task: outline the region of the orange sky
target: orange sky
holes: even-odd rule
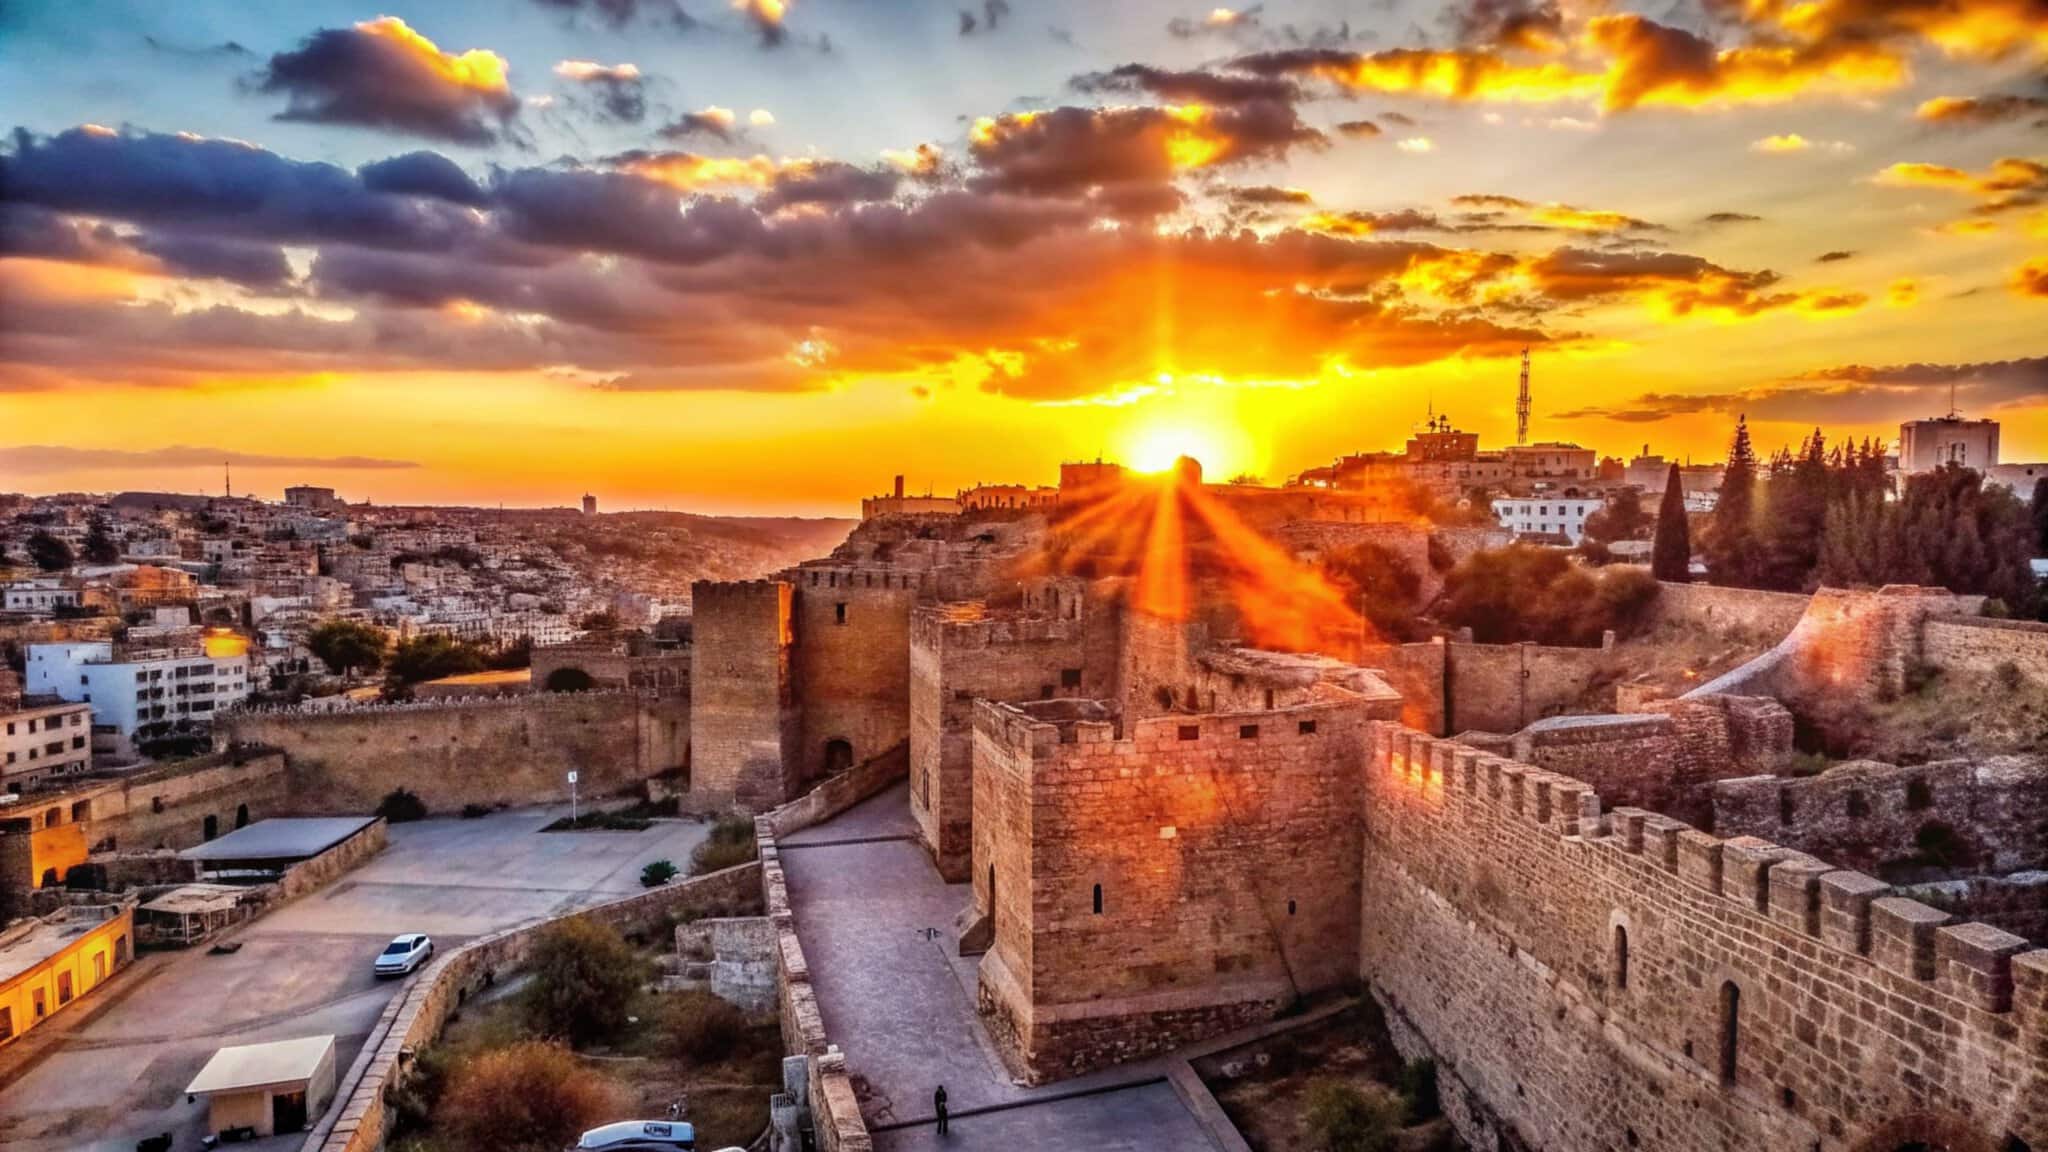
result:
[[[0,490],[218,489],[229,456],[239,490],[268,495],[305,481],[381,502],[568,504],[588,490],[607,507],[848,514],[898,472],[939,492],[982,481],[1053,483],[1059,460],[1103,455],[1147,465],[1189,450],[1217,477],[1249,471],[1275,481],[1346,452],[1395,447],[1432,407],[1495,446],[1511,439],[1519,349],[1534,346],[1535,438],[1712,460],[1743,412],[1766,450],[1809,430],[1893,439],[1900,419],[1960,408],[2002,420],[2007,460],[2048,458],[2048,166],[2041,153],[2048,34],[2035,4],[1710,3],[1676,12],[1514,2],[1406,6],[1366,29],[1343,4],[1272,4],[1227,18],[1168,5],[1064,4],[974,27],[797,2],[777,17],[719,8],[696,39],[580,15],[459,3],[374,19],[325,0],[289,14],[199,3],[162,28],[146,7],[10,14],[0,34],[0,93],[22,128],[0,163]],[[65,69],[66,45],[102,65],[97,83]]]

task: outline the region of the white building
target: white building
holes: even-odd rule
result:
[[[1600,497],[1535,496],[1498,498],[1492,501],[1493,512],[1502,527],[1518,535],[1564,536],[1573,544],[1580,543],[1586,519],[1605,505]]]
[[[16,710],[0,710],[0,785],[11,791],[52,777],[81,773],[91,768],[91,708],[81,703],[24,701]]]
[[[60,608],[77,608],[81,602],[81,590],[76,587],[67,587],[55,580],[35,580],[8,585],[0,596],[0,604],[7,612],[18,612],[36,615],[50,615]]]
[[[250,692],[247,655],[213,656],[198,648],[150,651],[118,657],[110,641],[30,645],[26,665],[26,694],[51,696],[92,705],[94,743],[98,750],[123,759],[136,755],[136,735],[145,728],[182,722],[208,724],[216,713],[246,698]]]
[[[1943,417],[1905,422],[1900,425],[1899,467],[1902,472],[1914,474],[1933,470],[1952,463],[1981,472],[1999,463],[1999,422],[1988,419],[1966,419],[1952,413]]]

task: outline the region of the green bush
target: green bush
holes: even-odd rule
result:
[[[563,1038],[578,1046],[613,1039],[626,1025],[630,1006],[643,981],[645,962],[614,929],[586,919],[574,918],[553,922],[540,930],[526,966],[533,979],[525,994],[525,1007],[531,1025],[540,1035]]]
[[[666,1031],[670,1047],[676,1056],[699,1065],[715,1063],[731,1055],[745,1039],[748,1026],[746,1016],[739,1008],[712,994],[703,992],[687,992],[665,997]]]
[[[648,888],[658,887],[666,884],[678,875],[679,869],[669,859],[660,859],[646,864],[641,874],[641,884]]]
[[[1406,1062],[1402,1070],[1400,1087],[1407,1106],[1408,1123],[1419,1124],[1441,1115],[1437,1065],[1433,1059],[1420,1058]]]
[[[1339,1080],[1325,1078],[1311,1082],[1306,1093],[1306,1119],[1318,1152],[1386,1152],[1393,1147],[1405,1109],[1403,1103],[1389,1091],[1377,1085],[1360,1086]]]
[[[706,840],[697,846],[692,855],[691,875],[700,876],[754,860],[756,853],[755,830],[752,819],[742,816],[724,816],[714,824]]]
[[[392,824],[419,820],[428,817],[428,809],[417,795],[408,789],[400,787],[387,794],[379,803],[375,814]]]
[[[1642,626],[1660,589],[1651,574],[1631,565],[1592,570],[1576,563],[1563,551],[1518,544],[1473,554],[1447,575],[1441,610],[1442,620],[1454,627],[1470,627],[1477,642],[1495,644],[1529,641],[1556,646],[1598,646],[1607,630],[1626,640]]]

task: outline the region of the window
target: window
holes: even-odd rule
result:
[[[95,952],[93,956],[94,975],[95,983],[103,982],[106,978],[107,972],[107,954],[103,952]]]
[[[1725,981],[1721,987],[1720,998],[1721,1023],[1719,1073],[1723,1085],[1733,1085],[1736,1080],[1738,1059],[1740,995],[1739,987],[1733,981]]]
[[[70,1002],[75,996],[72,973],[68,971],[60,971],[57,975],[58,1003],[60,1007]]]
[[[0,1006],[0,1042],[13,1038],[14,1030],[12,1015],[12,1008],[8,1006]]]
[[[1077,668],[1062,669],[1060,673],[1060,682],[1062,687],[1078,689],[1082,683],[1082,669]]]
[[[1847,814],[1851,819],[1859,819],[1869,816],[1869,807],[1867,798],[1861,789],[1851,789],[1847,794],[1846,800]]]
[[[1254,724],[1240,726],[1239,735],[1241,739],[1256,739],[1259,735],[1259,726]]]
[[[1098,883],[1093,886],[1093,913],[1096,915],[1101,915],[1103,911],[1103,892],[1102,885]]]
[[[1186,741],[1199,740],[1201,732],[1199,725],[1180,725],[1177,734],[1179,740]]]
[[[1626,926],[1616,925],[1613,930],[1613,983],[1616,990],[1626,990],[1628,981],[1629,941]]]
[[[39,1021],[47,1016],[48,1010],[46,991],[39,987],[32,990],[31,996],[32,1000],[32,1014],[34,1019]]]
[[[1780,825],[1791,825],[1796,817],[1796,799],[1791,789],[1781,787],[1778,796],[1778,817]]]
[[[1316,724],[1316,720],[1302,720],[1298,722],[1298,733],[1302,735],[1314,735],[1317,729]]]
[[[1906,792],[1905,804],[1907,809],[1916,811],[1925,810],[1933,806],[1933,795],[1930,787],[1923,778],[1915,777],[1908,781]]]
[[[835,603],[835,622],[842,625],[847,622],[847,604],[844,602]]]

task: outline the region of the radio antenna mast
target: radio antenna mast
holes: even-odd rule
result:
[[[1518,398],[1516,403],[1517,433],[1517,446],[1526,446],[1531,408],[1530,379],[1530,350],[1525,346],[1522,357]]]

